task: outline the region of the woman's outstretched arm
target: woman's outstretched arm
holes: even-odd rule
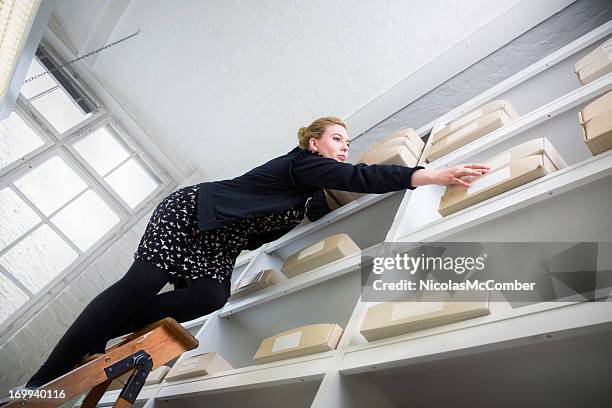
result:
[[[490,168],[484,164],[467,164],[444,169],[434,170],[426,169],[422,166],[408,167],[397,165],[386,165],[376,164],[372,165],[343,163],[332,159],[314,155],[302,155],[293,161],[290,170],[293,183],[315,187],[364,193],[375,193],[379,194],[406,189],[413,189],[420,185],[434,184],[445,185],[458,184],[468,187],[470,184],[460,179],[464,176],[477,176],[486,173]]]
[[[488,165],[480,163],[482,164],[464,164],[442,169],[419,169],[413,173],[411,182],[414,187],[425,185],[434,184],[446,186],[449,185],[460,185],[466,187],[470,187],[470,184],[460,178],[466,176],[480,176],[490,171],[490,167]]]

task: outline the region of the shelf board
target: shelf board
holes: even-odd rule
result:
[[[433,334],[414,338],[399,336],[362,345],[349,347],[344,352],[344,357],[339,370],[344,374],[353,374],[374,371],[392,367],[403,366],[473,354],[546,340],[550,333],[579,329],[585,334],[612,327],[612,302],[601,301],[577,303],[573,302],[540,303],[527,310],[517,309],[516,315],[508,314],[502,317],[491,315],[474,325],[453,330],[448,330]],[[560,334],[550,334],[554,338]]]
[[[229,370],[201,377],[197,377],[170,382],[164,381],[156,398],[167,399],[189,397],[212,392],[226,392],[244,389],[255,388],[317,380],[322,379],[326,372],[330,369],[337,366],[338,351],[332,349],[331,351],[258,365]]]
[[[569,191],[612,175],[612,150],[611,150],[562,169],[507,192],[432,222],[407,234],[397,237],[396,242],[409,242],[416,243],[438,241],[457,233],[503,216]]]
[[[361,262],[362,250],[360,252],[333,262],[290,279],[284,280],[272,286],[252,294],[243,298],[239,298],[226,304],[219,312],[219,317],[225,317],[281,297],[290,294],[331,279],[338,277],[356,270],[361,267]],[[373,250],[379,245],[376,245],[365,250],[369,252]]]

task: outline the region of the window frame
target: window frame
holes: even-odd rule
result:
[[[8,186],[41,218],[38,223],[0,251],[0,257],[45,223],[67,243],[77,254],[77,258],[47,283],[44,287],[34,294],[10,272],[0,265],[0,272],[28,296],[28,300],[9,315],[4,321],[0,322],[0,338],[8,333],[19,318],[25,313],[34,308],[38,310],[46,305],[55,295],[63,290],[91,264],[115,241],[153,208],[155,203],[176,188],[177,184],[146,150],[135,141],[113,115],[105,109],[99,101],[67,67],[61,67],[63,73],[88,99],[95,107],[94,113],[88,118],[62,133],[58,132],[23,95],[19,95],[14,109],[32,130],[43,140],[43,144],[0,170],[0,190]],[[86,136],[92,131],[104,126],[111,126],[113,132],[132,152],[127,161],[135,157],[145,166],[145,170],[159,180],[159,186],[132,209],[80,155],[73,146],[75,142]],[[87,185],[87,188],[47,217],[12,184],[19,178],[57,154]],[[90,189],[120,218],[116,224],[85,251],[81,250],[51,222],[50,218]],[[57,62],[56,54],[46,46],[42,50]]]

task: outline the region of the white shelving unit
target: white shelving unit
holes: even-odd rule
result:
[[[500,395],[506,405],[551,405],[551,398],[586,407],[589,401],[601,399],[612,358],[612,302],[584,302],[574,298],[564,302],[545,302],[518,307],[505,301],[499,292],[491,292],[488,315],[368,343],[358,330],[370,303],[361,302],[361,253],[321,267],[229,303],[197,324],[199,347],[182,355],[181,359],[205,352],[219,352],[235,369],[177,381],[165,381],[140,393],[139,402],[149,407],[243,406],[340,407],[367,407],[422,406],[466,405],[467,395],[472,406],[497,406]],[[569,164],[566,168],[444,218],[436,211],[443,189],[434,185],[392,194],[365,196],[315,222],[301,225],[280,239],[246,255],[237,261],[233,280],[270,267],[279,270],[289,255],[332,234],[348,233],[361,249],[373,249],[383,241],[414,243],[442,241],[519,242],[570,242],[585,241],[612,242],[612,150],[593,157],[582,141],[577,113],[586,103],[612,89],[612,73],[581,87],[574,72],[574,63],[612,33],[612,22],[607,23],[416,131],[423,136],[469,110],[495,99],[508,98],[522,116],[513,122],[427,165],[432,168],[485,160],[517,144],[545,135]],[[315,323],[337,323],[345,329],[337,350],[264,364],[253,364],[252,358],[261,340],[292,328]],[[598,267],[612,269],[612,254],[601,254]],[[110,400],[113,393],[108,393],[101,405]],[[424,157],[432,143],[427,141]]]

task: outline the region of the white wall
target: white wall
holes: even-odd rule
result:
[[[192,163],[213,179],[234,177],[277,154],[285,153],[295,145],[297,128],[318,116],[330,114],[347,117],[444,52],[517,4],[519,0],[488,1],[484,0],[459,1],[437,0],[393,1],[291,1],[281,0],[260,2],[195,0],[172,3],[160,0],[131,0],[114,26],[109,42],[140,29],[140,35],[99,55],[92,67],[99,76],[122,94],[117,96],[139,108],[145,121],[172,145],[178,145]],[[80,39],[86,35],[88,25],[78,22],[94,11],[81,5],[71,14],[72,7],[64,7],[57,12],[70,36]],[[103,7],[100,0],[91,7]]]

